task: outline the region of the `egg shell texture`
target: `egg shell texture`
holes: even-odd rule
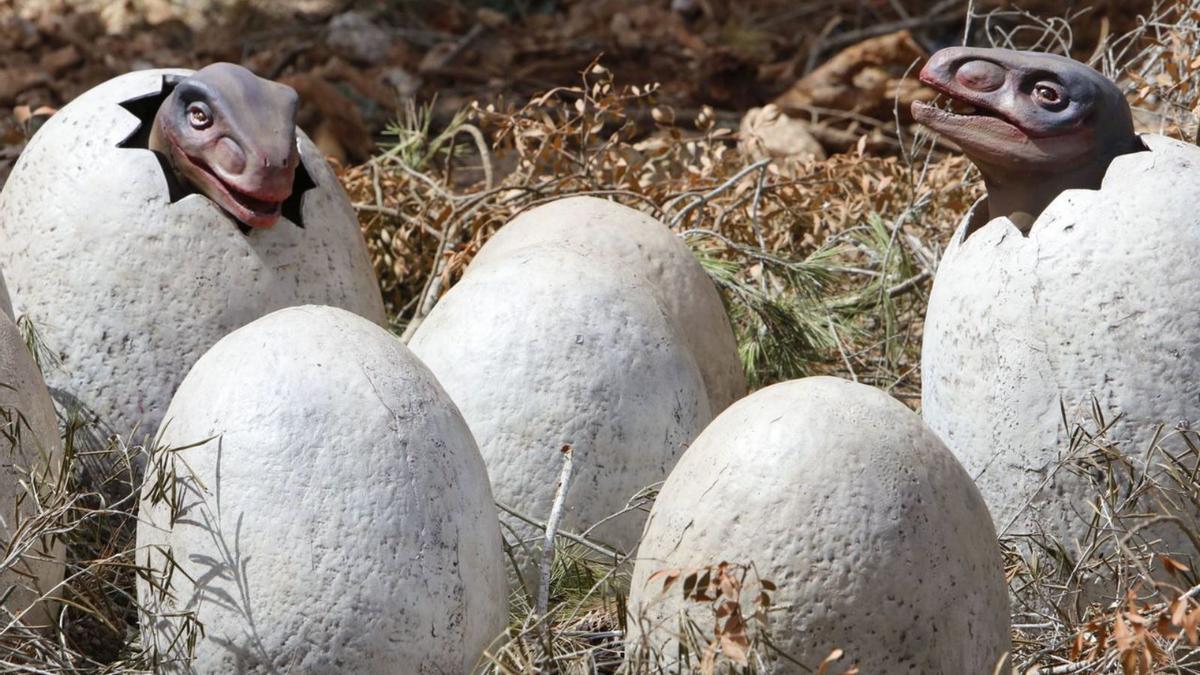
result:
[[[438,303],[414,335],[409,346],[431,369],[462,411],[481,449],[498,501],[544,523],[549,515],[562,465],[560,450],[567,443],[574,448],[573,473],[560,526],[577,533],[622,510],[635,493],[664,479],[683,449],[711,418],[703,381],[695,362],[656,298],[656,291],[608,261],[552,248],[521,250],[464,277]],[[602,541],[628,550],[636,545],[645,514],[635,510],[605,523],[593,533]]]
[[[561,199],[525,212],[503,227],[481,248],[468,269],[467,274],[479,271],[519,250],[531,247],[562,247],[589,257],[610,259],[633,275],[644,279],[658,291],[658,298],[678,328],[681,338],[694,355],[708,390],[711,409],[716,413],[747,393],[747,385],[733,330],[721,299],[712,281],[685,243],[661,222],[638,210],[610,201],[593,197],[582,196]]]
[[[93,410],[124,436],[139,422],[144,433],[156,429],[174,390],[196,358],[226,333],[274,310],[307,303],[336,305],[382,323],[384,310],[374,273],[349,200],[318,150],[298,131],[301,162],[317,185],[302,196],[303,229],[285,219],[270,228],[242,233],[231,218],[205,196],[193,193],[171,204],[165,175],[152,150],[117,147],[140,123],[119,103],[160,91],[165,75],[186,75],[189,71],[151,70],[128,73],[93,88],[57,112],[39,131],[23,153],[0,194],[0,259],[17,314],[27,314],[41,331],[48,347],[62,357],[62,368],[47,375],[52,390]]]
[[[815,377],[773,385],[744,398],[720,415],[693,443],[666,481],[651,512],[633,574],[630,599],[630,645],[649,643],[669,655],[683,605],[678,583],[663,593],[663,578],[649,579],[658,570],[700,568],[724,562],[754,565],[760,578],[775,582],[769,635],[774,645],[810,669],[779,660],[770,672],[809,673],[836,647],[865,673],[919,673],[923,675],[990,673],[1009,646],[1009,611],[1001,557],[985,503],[961,466],[914,412],[877,389],[833,378]],[[712,607],[691,601],[689,616],[711,634]]]
[[[925,323],[922,359],[923,415],[977,481],[1002,534],[1047,531],[1072,549],[1086,532],[1097,491],[1062,464],[1069,450],[1069,425],[1099,426],[1092,418],[1093,397],[1111,426],[1108,434],[1138,466],[1160,423],[1166,423],[1165,447],[1182,448],[1174,426],[1200,423],[1200,315],[1190,309],[1200,291],[1200,211],[1200,148],[1152,134],[1141,138],[1149,149],[1114,159],[1099,190],[1067,190],[1051,203],[1024,237],[1006,218],[994,219],[964,239],[967,218],[953,237],[938,268]]]
[[[162,432],[164,447],[179,447],[214,439],[181,452],[184,499],[178,522],[171,529],[168,505],[143,498],[138,535],[139,562],[164,567],[157,547],[168,546],[186,574],[174,574],[176,602],[164,602],[140,579],[139,596],[159,617],[143,615],[144,640],[168,645],[179,625],[163,612],[194,610],[205,630],[192,667],[197,672],[324,672],[446,674],[468,672],[487,645],[503,631],[506,620],[506,580],[499,528],[485,467],[462,416],[428,370],[395,336],[359,316],[334,308],[307,306],[277,311],[223,338],[196,363],[172,401]],[[161,474],[152,468],[146,484],[153,485]]]
[[[0,425],[4,426],[0,447],[4,459],[0,467],[0,531],[7,547],[13,533],[25,520],[38,512],[21,481],[30,471],[44,479],[43,485],[53,484],[62,460],[62,448],[53,401],[19,330],[7,316],[0,316]],[[45,594],[57,595],[56,586],[63,580],[63,547],[60,542],[47,546],[35,545],[28,554],[17,560],[11,569],[0,575],[0,590],[14,589],[4,600],[5,609],[14,613],[32,607],[23,619],[27,624],[44,625],[50,620],[50,607],[45,604],[34,605],[34,601]],[[20,507],[15,506],[19,497],[23,499]]]

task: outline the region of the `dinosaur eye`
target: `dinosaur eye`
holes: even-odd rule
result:
[[[201,130],[210,126],[212,122],[212,116],[208,106],[200,102],[195,102],[188,105],[186,113],[189,123],[194,129]]]
[[[1067,96],[1060,86],[1055,83],[1045,82],[1037,83],[1033,88],[1033,98],[1040,106],[1049,110],[1056,111],[1063,109],[1068,103]]]

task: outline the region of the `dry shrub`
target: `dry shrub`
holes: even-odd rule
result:
[[[135,584],[139,576],[158,586],[170,576],[171,570],[149,570],[135,563],[136,504],[141,448],[129,445],[116,436],[98,437],[96,421],[69,413],[59,419],[64,431],[64,453],[59,465],[51,467],[45,461],[21,471],[26,492],[17,499],[37,504],[33,515],[7,524],[16,535],[6,545],[7,555],[0,562],[0,572],[11,569],[42,542],[57,541],[66,547],[65,579],[41,597],[55,596],[55,625],[48,630],[30,627],[23,618],[28,608],[5,606],[0,617],[0,668],[7,671],[60,672],[158,672],[156,651],[143,648],[138,639],[138,607]],[[181,630],[181,640],[193,640],[197,626],[189,626],[187,635]],[[59,477],[54,481],[41,480],[47,476]]]
[[[941,240],[980,191],[965,179],[967,164],[956,157],[927,163],[928,143],[915,146],[920,155],[877,157],[858,151],[783,171],[768,161],[748,163],[733,149],[734,135],[705,108],[688,126],[677,122],[674,110],[655,102],[656,85],[620,85],[608,70],[594,62],[575,86],[555,88],[522,105],[476,104],[439,135],[428,133],[428,116],[413,110],[394,127],[395,144],[368,164],[343,171],[342,176],[356,206],[395,323],[411,332],[460,273],[496,229],[527,208],[569,195],[599,195],[645,211],[672,227],[692,246],[728,299],[749,375],[758,384],[828,369],[911,394],[916,391],[915,358],[921,302],[938,252],[928,242]],[[648,136],[640,130],[647,120],[654,130]]]
[[[669,593],[674,586],[684,602],[674,627],[652,626],[645,617],[633,618],[639,625],[638,638],[628,645],[626,666],[629,672],[696,672],[708,675],[717,672],[769,672],[769,663],[789,658],[775,649],[769,639],[769,615],[772,609],[772,594],[777,588],[771,580],[761,579],[753,564],[720,563],[697,569],[664,569],[651,574],[647,584],[661,584],[662,593]],[[652,633],[668,630],[673,641],[665,654],[651,637]]]
[[[1043,533],[1002,538],[1013,604],[1015,661],[1021,668],[1043,673],[1107,673],[1126,675],[1157,672],[1200,673],[1200,641],[1196,635],[1200,612],[1200,572],[1192,566],[1200,553],[1200,532],[1195,514],[1200,513],[1200,486],[1195,475],[1200,453],[1200,434],[1184,427],[1157,429],[1148,448],[1135,448],[1109,434],[1117,420],[1094,404],[1089,419],[1069,422],[1067,447],[1061,461],[1050,469],[1051,475],[1062,470],[1085,478],[1091,486],[1089,502],[1078,505],[1087,525],[1074,546]],[[1164,528],[1183,536],[1171,538],[1191,542],[1188,563],[1161,553]]]

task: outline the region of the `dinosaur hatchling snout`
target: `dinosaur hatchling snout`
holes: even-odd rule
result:
[[[981,49],[962,47],[948,47],[935,52],[920,72],[919,80],[941,89],[953,83],[977,92],[988,92],[997,90],[1004,84],[1006,72],[1004,67],[987,58]]]

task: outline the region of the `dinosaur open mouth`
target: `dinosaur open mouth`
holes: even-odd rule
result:
[[[282,200],[277,201],[260,199],[239,190],[227,182],[221,181],[218,176],[217,179],[225,189],[228,195],[240,205],[244,208],[255,213],[267,215],[272,214],[278,214],[281,210],[282,204]]]
[[[202,159],[192,157],[182,152],[178,152],[196,171],[198,180],[216,191],[224,200],[215,195],[209,195],[223,208],[241,222],[252,227],[271,227],[281,218],[283,202],[289,195],[272,195],[254,194],[244,191],[224,180]]]
[[[945,133],[949,126],[970,126],[981,129],[990,128],[994,131],[1015,132],[1025,136],[1029,135],[1023,128],[995,110],[965,101],[951,98],[949,105],[940,106],[917,101],[912,104],[913,117],[919,122],[937,131]]]
[[[969,97],[947,85],[938,79],[922,72],[918,79],[945,97],[947,103],[941,106],[917,101],[913,103],[912,110],[915,120],[939,132],[946,133],[948,127],[956,127],[969,126],[1004,133],[1008,135],[1015,132],[1023,136],[1030,136],[1030,132],[1020,124],[992,106],[981,98]]]

